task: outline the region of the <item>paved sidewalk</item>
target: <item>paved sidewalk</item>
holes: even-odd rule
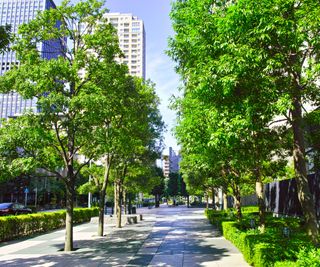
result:
[[[138,212],[144,214],[144,220],[135,225],[128,225],[118,230],[112,225],[105,225],[105,237],[96,237],[97,224],[93,223],[84,224],[74,227],[74,245],[77,250],[67,253],[59,251],[64,245],[64,230],[60,230],[28,239],[0,244],[0,266],[93,266],[172,266],[177,267],[188,266],[238,267],[249,266],[244,260],[242,255],[230,242],[226,240],[208,223],[203,214],[203,209],[188,209],[184,207],[162,207],[158,209],[139,209]]]

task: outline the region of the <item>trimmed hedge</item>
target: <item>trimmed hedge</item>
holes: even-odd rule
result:
[[[277,267],[307,267],[305,266],[312,267],[319,267],[320,265],[320,248],[316,249],[317,248],[306,249],[306,248],[301,250],[298,254],[297,261],[295,262],[290,261],[280,262],[276,262],[274,266]]]
[[[251,265],[258,267],[273,266],[274,258],[279,257],[275,253],[277,252],[273,243],[265,242],[261,241],[261,235],[257,233],[251,232],[247,233],[242,231],[238,229],[238,223],[234,222],[222,222],[222,228],[224,237],[232,242],[242,253],[246,261]]]
[[[258,225],[258,217],[256,211],[253,207],[243,211],[243,219],[239,222],[235,221],[235,217],[231,210],[225,211],[206,210],[205,213],[211,223],[216,224],[220,227],[226,239],[230,240],[242,253],[246,261],[251,265],[258,267],[264,267],[275,266],[279,267],[306,266],[320,266],[320,248],[318,252],[313,250],[308,237],[301,227],[302,221],[297,218],[275,218],[270,215],[266,216],[266,231],[262,235],[257,228],[252,229],[250,225],[250,220],[255,219],[255,225]],[[284,227],[289,227],[290,231],[289,239],[283,235],[283,231]],[[306,251],[302,254],[297,256],[298,252],[303,250],[304,247]],[[311,258],[313,259],[307,262]]]
[[[55,212],[49,212],[33,214],[13,216],[0,217],[0,242],[31,235],[37,233],[41,233],[46,232],[60,228],[65,227],[66,211],[57,211]],[[74,216],[74,223],[81,223],[90,221],[91,217],[98,216],[98,208],[75,208],[73,216]]]
[[[234,221],[235,219],[235,215],[233,211],[232,210],[224,211],[225,210],[221,211],[206,209],[205,212],[206,217],[208,218],[209,222],[217,227],[221,230],[222,230],[222,222],[227,221]]]
[[[256,229],[249,229],[248,225],[243,225],[243,223],[233,222],[222,222],[223,235],[235,245],[242,252],[245,259],[250,265],[254,265],[256,267],[266,267],[273,266],[277,262],[291,261],[293,262],[297,260],[297,253],[304,247],[308,247],[310,250],[310,242],[306,234],[300,231],[296,228],[289,238],[284,237],[282,231],[283,230],[282,221],[280,221],[278,225],[271,228],[266,227],[266,231],[263,235]],[[292,220],[289,220],[288,224],[293,226]],[[277,225],[275,221],[273,225]]]

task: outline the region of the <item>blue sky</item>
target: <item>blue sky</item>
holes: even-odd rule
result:
[[[164,120],[167,125],[167,131],[165,134],[165,142],[166,146],[165,153],[168,151],[168,147],[178,148],[176,141],[172,134],[172,129],[175,122],[175,113],[168,108],[170,96],[174,95],[178,95],[179,78],[174,69],[174,64],[165,53],[169,36],[173,36],[169,14],[171,7],[171,0],[106,0],[106,6],[110,12],[131,13],[144,21],[146,36],[146,77],[156,83],[156,87],[157,93],[161,99],[161,103],[160,110]],[[61,0],[53,0],[58,6],[61,2]],[[73,0],[73,2],[77,2],[77,0]]]

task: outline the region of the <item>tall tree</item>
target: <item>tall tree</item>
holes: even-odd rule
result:
[[[252,114],[256,114],[255,119],[251,120],[254,136],[258,130],[267,127],[267,121],[272,122],[278,115],[282,115],[292,129],[293,133],[293,156],[295,167],[299,199],[302,206],[306,222],[307,231],[314,243],[318,242],[318,230],[314,204],[307,184],[305,153],[302,122],[303,104],[306,100],[317,105],[319,101],[318,93],[319,66],[318,62],[320,43],[318,26],[320,7],[312,1],[283,0],[273,1],[264,0],[259,2],[250,0],[227,1],[190,0],[175,2],[171,16],[174,22],[174,28],[177,33],[170,43],[172,56],[178,63],[178,70],[187,83],[188,90],[193,89],[195,95],[204,101],[209,101],[216,106],[229,106],[233,108],[247,105]]]
[[[132,173],[132,166],[136,166],[140,161],[147,166],[153,165],[158,155],[162,148],[162,133],[164,125],[158,109],[159,100],[155,92],[154,84],[149,81],[145,81],[141,79],[129,76],[119,70],[116,77],[109,76],[105,78],[103,82],[107,86],[111,83],[110,90],[105,90],[102,97],[103,101],[103,109],[101,109],[101,116],[103,120],[102,126],[96,132],[96,137],[92,141],[92,147],[85,152],[86,155],[95,154],[94,158],[104,163],[104,172],[103,179],[94,180],[99,189],[100,203],[98,235],[103,236],[104,205],[107,186],[110,181],[110,176],[112,171],[115,188],[115,202],[120,212],[122,197],[122,187],[125,186],[125,179],[128,174]],[[103,74],[108,73],[108,69],[100,69]],[[119,228],[121,225],[121,218],[119,213]]]
[[[73,251],[73,212],[75,193],[75,184],[81,169],[94,155],[89,155],[85,161],[79,164],[77,155],[91,146],[93,138],[102,121],[100,115],[103,108],[103,100],[102,96],[106,86],[103,82],[98,82],[100,77],[102,81],[105,75],[101,76],[100,68],[110,67],[109,75],[117,75],[114,60],[115,56],[121,54],[118,44],[117,38],[114,28],[102,17],[106,10],[102,8],[104,2],[93,0],[88,0],[74,5],[67,1],[63,1],[60,7],[39,13],[35,19],[20,27],[12,49],[16,52],[20,63],[19,67],[8,72],[0,80],[1,92],[17,91],[25,98],[37,98],[39,112],[35,115],[31,115],[34,122],[28,122],[38,126],[44,139],[40,144],[45,145],[39,148],[44,155],[46,151],[49,157],[58,158],[64,168],[62,172],[57,171],[56,166],[47,165],[42,167],[55,174],[65,182],[66,188],[66,228],[65,251]],[[48,60],[41,58],[37,43],[53,40],[59,40],[61,47],[52,47],[53,51],[58,48],[59,58]]]
[[[160,205],[160,197],[164,195],[164,191],[165,185],[163,171],[162,169],[158,167],[154,167],[152,170],[153,175],[157,178],[158,182],[152,189],[151,192],[155,197],[155,206],[157,209]]]
[[[121,219],[120,208],[119,206],[121,202],[120,193],[130,173],[131,168],[138,165],[143,166],[154,166],[156,159],[159,158],[162,148],[162,133],[164,129],[164,124],[158,108],[159,100],[155,93],[154,84],[148,81],[140,82],[136,79],[137,97],[132,99],[130,113],[123,125],[123,131],[121,137],[118,141],[116,153],[117,160],[115,166],[118,175],[115,178],[116,188],[118,188],[118,195],[117,199],[118,209],[118,227],[121,227]]]

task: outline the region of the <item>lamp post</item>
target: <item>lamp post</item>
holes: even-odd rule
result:
[[[25,206],[27,206],[27,201],[29,190],[26,186],[24,190],[25,196]]]
[[[37,208],[37,194],[38,196],[37,192],[38,194],[37,186],[34,190],[35,194],[35,208]]]
[[[91,208],[92,196],[92,194],[89,190],[88,195],[88,208]],[[91,181],[91,176],[89,173],[89,185]],[[91,166],[91,159],[89,162],[89,169]],[[90,191],[90,186],[89,189]]]

